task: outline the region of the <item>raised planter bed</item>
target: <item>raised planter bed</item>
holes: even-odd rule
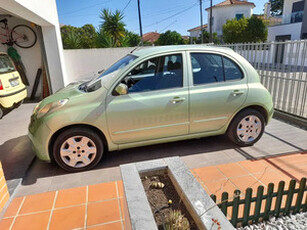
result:
[[[150,202],[153,203],[155,194],[150,194],[149,190],[142,185],[146,186],[154,180],[150,177],[158,176],[158,180],[168,186],[168,189],[164,189],[160,194],[161,202],[166,203],[166,199],[170,200],[169,197],[173,197],[171,207],[175,209],[180,209],[184,215],[188,218],[191,225],[191,229],[225,229],[230,230],[234,228],[210,197],[201,186],[189,170],[178,157],[173,157],[156,160],[123,165],[120,166],[123,180],[124,189],[126,200],[127,213],[125,213],[125,229],[142,230],[154,230],[161,229],[161,223],[158,218],[155,219],[153,212],[157,207],[152,207],[162,205],[156,203],[150,205],[145,190],[147,190]],[[178,203],[182,200],[182,205]]]

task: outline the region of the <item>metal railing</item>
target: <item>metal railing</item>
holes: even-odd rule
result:
[[[254,67],[260,75],[262,84],[269,90],[272,95],[275,109],[295,115],[307,119],[307,40],[298,40],[296,41],[273,42],[261,43],[224,44],[217,46],[229,47],[247,59]]]
[[[221,201],[217,204],[225,216],[230,216],[230,221],[234,227],[243,226],[250,224],[257,223],[266,220],[273,216],[278,217],[282,215],[296,214],[302,211],[307,212],[307,193],[306,178],[302,178],[299,182],[299,186],[296,186],[296,180],[291,180],[288,189],[285,188],[285,181],[280,181],[277,189],[274,190],[274,184],[270,183],[267,188],[266,193],[264,193],[264,186],[258,186],[256,195],[253,195],[253,188],[247,188],[243,199],[240,190],[235,190],[233,198],[229,198],[228,192],[222,192]],[[211,194],[211,198],[216,202],[217,197]]]

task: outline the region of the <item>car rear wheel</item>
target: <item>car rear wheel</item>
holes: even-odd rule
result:
[[[54,143],[53,150],[53,156],[57,164],[62,168],[67,171],[72,172],[77,172],[87,170],[92,168],[97,165],[100,161],[102,157],[104,149],[103,142],[97,133],[89,129],[83,128],[74,128],[63,131],[57,138]]]
[[[264,118],[262,114],[256,110],[252,109],[246,109],[241,112],[234,118],[229,127],[227,133],[228,138],[238,145],[242,147],[246,146],[250,146],[257,142],[261,137],[263,134],[265,126],[265,122]]]

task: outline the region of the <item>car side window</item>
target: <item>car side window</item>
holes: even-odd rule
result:
[[[191,53],[191,58],[193,73],[193,79],[194,85],[197,85],[213,83],[224,81],[223,64],[222,58],[220,55],[204,53]],[[197,65],[194,63],[198,63]]]
[[[183,87],[183,71],[182,54],[174,54],[150,59],[143,62],[137,66],[124,78],[122,82],[128,86],[128,93],[142,92],[172,88]]]
[[[234,62],[228,58],[224,57],[223,58],[224,69],[225,75],[225,79],[226,81],[239,80],[243,78],[243,74],[239,66]]]

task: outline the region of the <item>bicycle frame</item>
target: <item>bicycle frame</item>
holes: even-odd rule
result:
[[[23,37],[24,36],[16,32],[11,30],[8,26],[8,25],[4,23],[4,27],[0,27],[0,41],[2,44],[6,44],[11,45],[18,40],[18,39]],[[11,37],[11,33],[13,33],[17,35],[18,36],[14,36],[18,38],[14,39]],[[4,30],[4,33],[1,33],[1,30]]]
[[[2,44],[6,44],[6,43],[10,42],[10,34],[11,30],[10,29],[7,25],[8,24],[3,23],[4,25],[4,27],[0,27],[0,41]],[[3,31],[5,32],[2,32]]]

